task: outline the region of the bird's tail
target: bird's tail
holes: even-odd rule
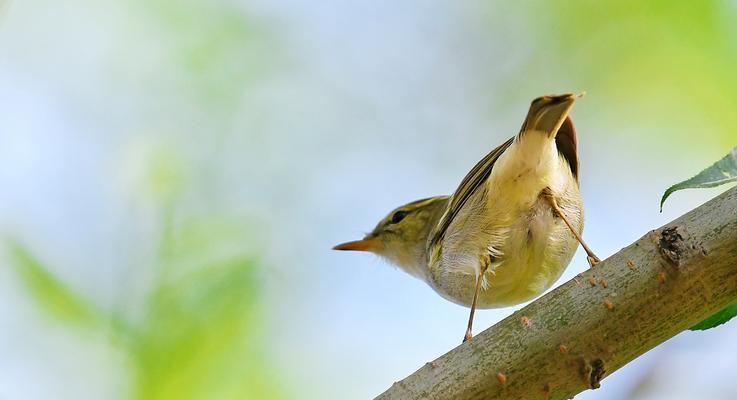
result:
[[[567,93],[568,94],[545,96],[539,97],[532,101],[528,114],[518,136],[520,139],[526,132],[533,131],[538,131],[546,133],[549,138],[555,138],[561,126],[564,122],[576,99],[582,95]]]

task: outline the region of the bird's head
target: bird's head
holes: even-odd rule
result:
[[[376,254],[386,259],[412,275],[425,280],[426,260],[426,248],[428,236],[447,206],[448,196],[438,196],[412,202],[396,208],[378,223],[376,227],[361,240],[348,242],[337,245],[332,249],[339,250],[368,251]]]

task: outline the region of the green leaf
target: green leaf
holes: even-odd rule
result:
[[[714,187],[731,182],[737,181],[737,147],[736,147],[723,158],[699,173],[695,176],[689,179],[676,184],[668,188],[663,195],[660,204],[660,210],[662,213],[662,207],[664,202],[673,192],[688,188],[705,188]]]
[[[693,330],[705,330],[710,329],[725,323],[737,315],[737,302],[728,306],[716,313],[688,329]]]
[[[97,316],[93,309],[92,305],[77,295],[65,284],[50,272],[26,247],[12,240],[8,245],[11,264],[29,293],[40,307],[51,315],[63,321],[81,325],[87,325],[97,321]]]

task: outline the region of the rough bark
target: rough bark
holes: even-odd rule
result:
[[[542,297],[434,361],[428,363],[404,380],[398,382],[376,399],[452,399],[457,400],[492,399],[567,399],[585,390],[598,388],[605,377],[647,351],[737,300],[737,188],[733,188],[714,199],[660,228],[649,232],[637,241]]]

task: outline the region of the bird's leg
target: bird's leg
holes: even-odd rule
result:
[[[469,318],[466,332],[464,338],[463,342],[465,342],[472,339],[472,328],[477,300],[482,284],[484,277],[486,271],[491,263],[492,259],[491,255],[490,255],[481,261],[480,272],[476,279],[476,283],[475,290],[471,306]]]
[[[591,268],[600,262],[600,260],[586,244],[582,238],[572,225],[563,212],[563,210],[559,207],[551,189],[547,187],[543,189],[541,194],[547,199],[555,213],[561,218],[578,241],[587,253],[587,260]]]

